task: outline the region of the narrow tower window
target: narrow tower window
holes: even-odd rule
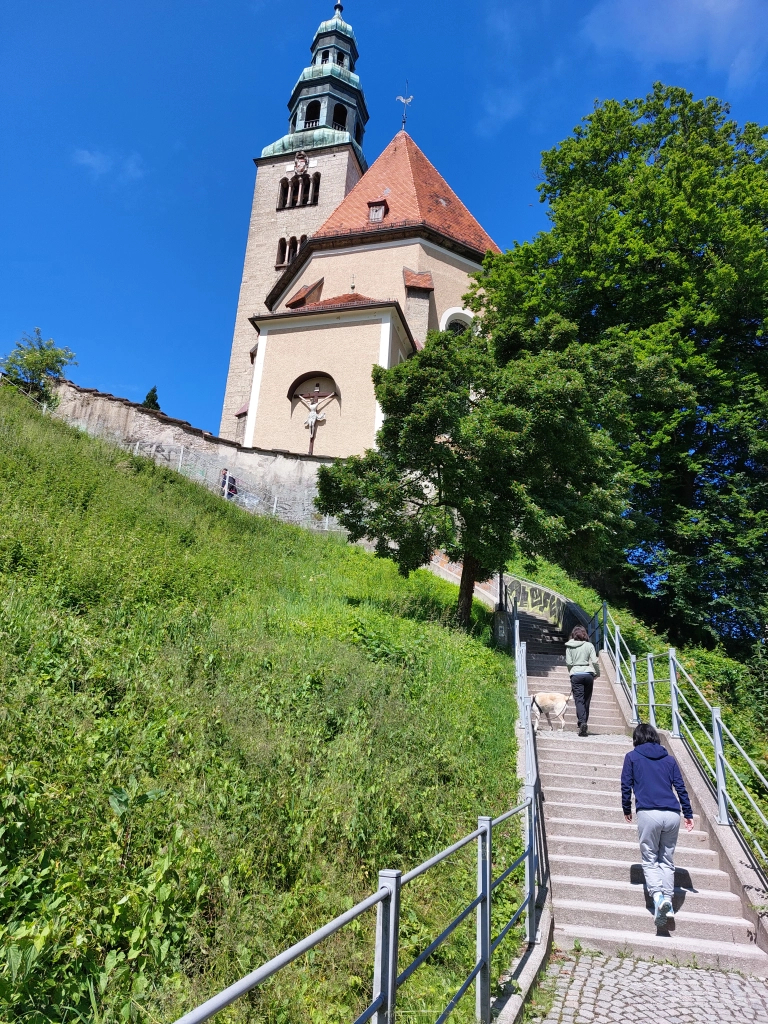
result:
[[[302,235],[300,239],[299,240],[299,251],[303,248],[307,241],[307,235]]]
[[[336,62],[339,67],[344,67],[345,63],[345,55],[342,51],[338,51],[336,57]]]
[[[308,174],[304,174],[301,179],[301,205],[305,206],[310,203],[311,193],[311,180]]]
[[[333,115],[333,129],[341,131],[346,131],[347,119],[347,108],[342,104],[338,103],[334,106]]]
[[[276,262],[276,266],[283,266],[286,262],[286,250],[287,244],[285,238],[281,238],[278,243],[278,246]]]
[[[290,239],[288,246],[287,255],[287,263],[290,264],[295,258],[297,253],[298,247],[297,240],[295,236]]]
[[[319,200],[321,175],[318,171],[313,175],[312,180],[311,205],[317,205]]]
[[[355,132],[355,138],[358,145],[362,144],[363,135],[361,122],[360,124],[359,120],[356,125]]]
[[[300,178],[298,176],[294,176],[291,180],[290,198],[289,203],[291,207],[296,207],[299,203]]]
[[[319,101],[313,100],[308,104],[305,118],[304,127],[308,129],[318,127],[321,110],[321,105]]]
[[[321,64],[325,64],[329,62],[329,51],[325,49],[322,53]]]
[[[287,178],[283,178],[280,183],[277,209],[279,210],[284,209],[288,203],[289,187],[289,182]]]

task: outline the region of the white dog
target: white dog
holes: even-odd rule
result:
[[[553,719],[559,719],[560,731],[564,729],[564,719],[568,703],[572,697],[572,692],[567,695],[555,692],[538,692],[533,696],[532,705],[533,730],[537,733],[541,714],[545,716],[550,726],[551,731],[554,731]]]

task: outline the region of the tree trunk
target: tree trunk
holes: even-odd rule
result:
[[[460,626],[464,629],[469,629],[471,625],[471,616],[474,588],[479,568],[479,562],[475,557],[465,550],[463,557],[463,563],[457,610],[457,619]]]

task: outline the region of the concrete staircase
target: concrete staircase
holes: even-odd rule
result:
[[[577,940],[583,948],[612,953],[625,951],[638,957],[768,976],[768,955],[755,944],[754,926],[743,916],[741,903],[707,833],[696,816],[694,832],[681,831],[676,854],[675,920],[658,932],[654,924],[650,899],[645,893],[635,824],[624,823],[620,799],[620,775],[624,756],[632,744],[610,681],[596,679],[587,738],[578,737],[573,702],[569,704],[564,732],[551,730],[542,716],[537,739],[555,924],[555,942],[569,950]],[[527,643],[529,693],[548,691],[568,693],[570,688],[564,657],[564,637],[544,620],[521,615],[521,639]]]

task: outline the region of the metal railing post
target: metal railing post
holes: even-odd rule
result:
[[[631,683],[631,724],[638,725],[639,721],[637,687],[636,655],[631,655],[630,667]]]
[[[528,900],[526,911],[526,940],[529,945],[533,945],[537,940],[536,917],[536,825],[536,785],[525,785],[524,790],[525,798],[530,801],[526,813],[526,829],[525,840],[527,854],[525,860],[525,894]]]
[[[670,690],[671,714],[672,718],[671,723],[671,736],[674,738],[680,738],[681,734],[680,730],[681,720],[679,707],[676,656],[675,649],[669,648],[669,662]]]
[[[608,643],[607,638],[608,634],[607,621],[608,614],[607,607],[607,601],[603,601],[602,606],[602,650],[608,650]]]
[[[647,657],[648,687],[648,702],[649,706],[648,719],[650,723],[655,729],[657,725],[656,718],[655,693],[654,655],[648,652]]]
[[[482,899],[477,908],[476,923],[476,963],[483,963],[476,980],[476,1019],[483,1024],[490,1024],[491,1018],[491,908],[492,874],[492,817],[481,815],[478,819],[478,829],[483,829],[478,839],[477,896]]]
[[[620,628],[616,624],[614,632],[614,661],[616,676],[616,683],[624,688],[624,682],[621,665],[621,639]]]
[[[717,797],[718,806],[717,821],[719,825],[730,825],[730,819],[727,804],[725,768],[722,732],[721,707],[712,707],[712,726],[715,762]]]
[[[374,1018],[376,1024],[395,1024],[396,983],[398,972],[398,951],[401,875],[401,870],[386,869],[379,872],[379,887],[389,889],[389,895],[377,906],[377,920],[373,994],[375,1000],[381,997],[381,1003]]]

